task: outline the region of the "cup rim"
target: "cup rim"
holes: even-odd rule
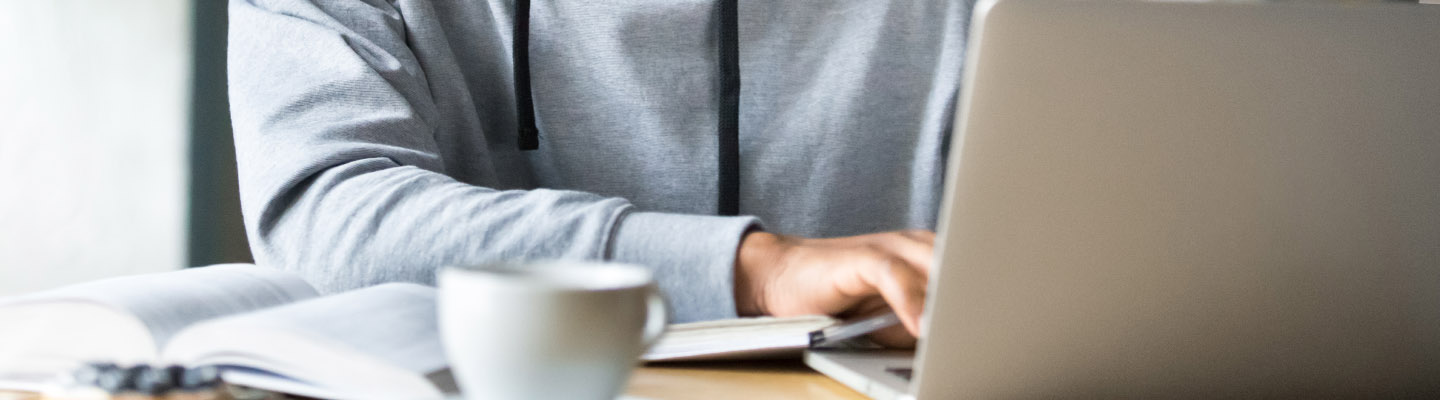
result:
[[[601,291],[610,290],[629,290],[654,284],[653,272],[637,264],[593,261],[538,260],[540,261],[503,261],[484,263],[444,265],[437,273],[437,284],[443,285],[447,279],[443,276],[456,274],[465,276],[471,279],[500,283],[507,287],[537,289]],[[568,276],[564,279],[547,278],[545,274],[559,271],[571,271],[570,275],[585,275],[583,276]]]

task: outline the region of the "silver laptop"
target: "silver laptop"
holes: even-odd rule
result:
[[[1440,397],[1440,6],[1399,3],[1255,2],[1139,2],[1083,0],[985,0],[975,11],[937,244],[938,271],[930,285],[925,330],[915,358],[909,353],[809,352],[808,365],[874,398],[1275,397]]]

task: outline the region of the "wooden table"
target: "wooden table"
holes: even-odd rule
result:
[[[863,395],[807,367],[799,361],[748,361],[657,365],[638,368],[632,377],[626,395],[648,399],[770,399],[774,398],[825,399],[867,399]]]
[[[649,400],[686,399],[867,399],[863,395],[807,367],[798,361],[749,361],[733,362],[669,364],[641,367],[633,373],[626,395]],[[40,396],[30,393],[0,391],[0,400],[40,400]]]

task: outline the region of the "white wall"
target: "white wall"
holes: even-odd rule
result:
[[[0,0],[0,296],[108,276],[181,268],[185,260],[187,91],[190,67],[190,4],[188,0]]]

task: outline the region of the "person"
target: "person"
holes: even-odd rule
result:
[[[517,259],[597,259],[650,267],[677,321],[820,313],[847,317],[894,308],[904,324],[880,336],[888,344],[909,345],[920,328],[945,162],[972,0],[918,1],[555,0],[231,0],[228,71],[243,213],[256,261],[296,271],[325,293],[393,281],[432,283],[437,266]]]

